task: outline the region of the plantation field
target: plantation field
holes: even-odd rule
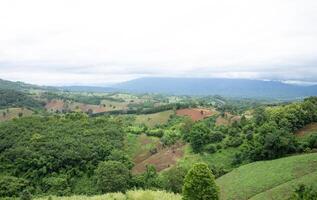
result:
[[[120,110],[127,110],[128,108],[128,102],[110,101],[112,100],[102,100],[101,103],[102,107],[103,105],[107,111]]]
[[[53,197],[50,199],[55,200],[181,200],[181,196],[177,194],[169,193],[162,191],[141,190],[137,190],[133,191],[127,191],[126,194],[118,193],[114,193],[103,195],[87,197],[89,196],[81,196],[61,197]],[[50,197],[45,197],[41,198],[37,198],[33,200],[46,200]]]
[[[31,116],[33,113],[34,112],[26,108],[7,108],[9,109],[4,109],[0,110],[0,121],[4,121],[11,120],[15,118],[18,118],[19,116],[19,114],[23,116]]]
[[[213,115],[217,113],[217,111],[213,110],[206,109],[200,108],[195,108],[193,109],[187,108],[185,109],[180,109],[176,111],[176,115],[181,116],[186,116],[190,117],[193,121],[196,121],[201,120],[205,118]]]
[[[138,124],[144,124],[149,127],[155,127],[155,125],[158,125],[167,123],[170,118],[170,116],[174,114],[175,113],[171,110],[167,111],[165,111],[157,113],[151,114],[137,115],[136,118],[135,122]]]
[[[129,156],[133,158],[135,165],[132,170],[132,174],[137,174],[145,172],[146,166],[150,164],[155,166],[158,172],[159,172],[176,164],[179,159],[183,156],[184,152],[184,144],[178,143],[169,147],[163,147],[158,138],[156,137],[146,136],[145,134],[137,135],[129,134],[125,142],[125,148]]]
[[[256,162],[242,166],[223,176],[216,180],[221,189],[221,199],[226,200],[258,199],[256,200],[265,199],[287,199],[298,183],[313,184],[317,188],[317,153],[310,154],[306,154],[294,156],[268,161],[262,161]]]

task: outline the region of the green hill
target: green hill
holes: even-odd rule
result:
[[[292,156],[275,160],[256,162],[242,166],[223,176],[216,180],[221,189],[221,199],[231,200],[254,199],[260,200],[261,199],[270,199],[274,198],[276,200],[283,199],[287,199],[296,186],[301,183],[309,185],[313,185],[313,187],[317,188],[317,153],[310,154],[305,154],[296,156]]]

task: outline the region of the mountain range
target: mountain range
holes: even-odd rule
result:
[[[27,89],[60,90],[68,91],[87,92],[123,92],[146,93],[156,93],[174,95],[198,95],[202,96],[213,95],[218,95],[226,97],[247,98],[288,99],[286,100],[299,99],[310,96],[317,96],[317,85],[308,86],[288,84],[278,81],[265,81],[261,80],[239,79],[213,78],[177,78],[155,77],[148,77],[146,78],[140,78],[115,84],[109,87],[81,86],[48,87],[45,87],[17,82],[8,81],[0,79],[0,88],[5,89],[14,89],[22,91]]]

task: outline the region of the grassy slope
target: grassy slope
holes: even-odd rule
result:
[[[116,193],[103,195],[89,197],[85,196],[81,196],[61,197],[52,197],[52,200],[181,200],[181,196],[175,194],[169,193],[162,191],[138,190],[136,191],[129,191],[125,194],[120,193]],[[49,197],[45,197],[41,198],[37,198],[34,200],[47,200],[48,198]]]
[[[31,116],[33,112],[33,111],[30,110],[26,108],[7,108],[9,109],[4,109],[0,110],[0,122],[3,121],[12,120],[13,118],[17,118],[19,117],[19,113],[22,113],[24,117],[25,116]],[[4,112],[7,114],[3,115],[3,113]]]
[[[313,183],[317,185],[317,152],[312,154],[307,154],[288,157],[270,161],[262,161],[249,164],[242,166],[223,176],[216,180],[221,189],[221,199],[233,199],[237,200],[242,199],[269,199],[273,196],[276,199],[287,199],[295,184],[302,182],[303,183]]]
[[[136,117],[136,121],[134,121],[138,124],[144,124],[150,127],[154,127],[156,125],[167,123],[168,119],[169,121],[170,116],[174,114],[175,113],[171,110],[167,111],[165,111],[157,113],[151,114],[137,115]]]
[[[236,148],[232,148],[222,149],[212,154],[207,153],[203,154],[194,154],[191,149],[190,145],[187,145],[185,151],[185,156],[178,162],[182,165],[186,165],[184,166],[190,167],[194,164],[198,162],[204,162],[210,165],[213,165],[217,167],[222,167],[229,170],[233,168],[232,163],[232,161],[234,157],[234,154],[239,150]]]

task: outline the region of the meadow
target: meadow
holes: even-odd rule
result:
[[[254,199],[261,200],[274,198],[275,199],[287,199],[291,195],[290,191],[294,190],[297,185],[301,183],[317,186],[317,153],[313,153],[309,154],[298,155],[267,161],[259,161],[242,166],[223,176],[216,180],[221,189],[221,200],[233,200]]]

